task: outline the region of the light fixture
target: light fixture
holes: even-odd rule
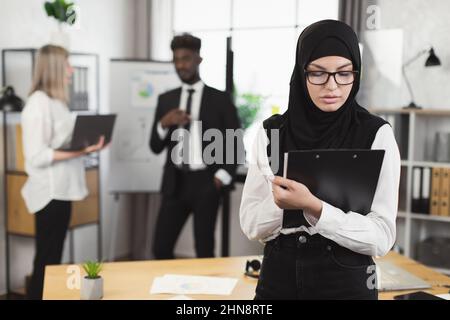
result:
[[[406,68],[415,61],[423,55],[428,53],[429,55],[425,63],[425,67],[427,67],[440,66],[441,64],[440,60],[436,55],[434,51],[433,47],[431,47],[421,51],[403,65],[402,69],[403,75],[404,76],[411,99],[411,101],[409,105],[403,108],[404,109],[421,109],[421,107],[416,105],[414,102],[414,97],[410,82],[409,81],[406,75]]]
[[[18,112],[22,111],[23,105],[24,107],[24,102],[21,98],[16,95],[13,87],[9,86],[7,86],[3,91],[3,96],[0,97],[0,111],[3,110],[8,112],[13,111]]]

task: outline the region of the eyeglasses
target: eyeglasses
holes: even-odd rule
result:
[[[338,85],[348,85],[353,83],[358,72],[359,71],[340,71],[336,72],[318,71],[309,71],[305,70],[306,77],[309,82],[314,85],[322,85],[326,84],[329,80],[330,76],[334,76],[333,77],[335,81]]]

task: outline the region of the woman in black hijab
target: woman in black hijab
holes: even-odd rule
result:
[[[400,156],[392,129],[384,120],[371,114],[354,100],[359,88],[361,69],[361,60],[357,36],[349,26],[339,21],[326,20],[313,23],[303,31],[298,40],[295,67],[291,78],[288,111],[282,115],[275,115],[265,120],[255,142],[251,161],[243,193],[240,213],[241,227],[249,238],[265,242],[264,258],[256,293],[256,299],[377,299],[376,274],[372,256],[384,256],[395,242],[395,222],[397,210],[400,173]],[[282,178],[284,152],[314,149],[384,149],[385,155],[370,214],[365,215],[355,212],[345,212],[317,198],[301,183]],[[269,164],[269,154],[272,161],[276,159],[279,165],[273,171]],[[280,153],[271,155],[272,144],[277,144]],[[278,130],[277,138],[271,140],[271,130]]]

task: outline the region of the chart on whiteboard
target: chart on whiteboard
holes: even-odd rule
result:
[[[137,71],[132,74],[130,82],[131,86],[131,92],[130,96],[131,98],[130,105],[133,107],[146,108],[151,107],[155,107],[157,103],[157,98],[158,94],[169,90],[174,88],[166,86],[169,83],[162,78],[167,77],[173,78],[173,72],[165,70],[161,70],[159,71]]]

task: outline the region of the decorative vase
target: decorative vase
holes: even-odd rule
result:
[[[82,279],[80,295],[81,295],[81,300],[97,300],[102,299],[103,295],[103,278],[101,277],[96,278],[92,279],[91,278],[83,277]]]
[[[59,22],[57,30],[53,31],[51,34],[50,40],[50,44],[60,46],[64,48],[69,51],[70,49],[70,37],[69,35],[64,29],[63,23]]]

